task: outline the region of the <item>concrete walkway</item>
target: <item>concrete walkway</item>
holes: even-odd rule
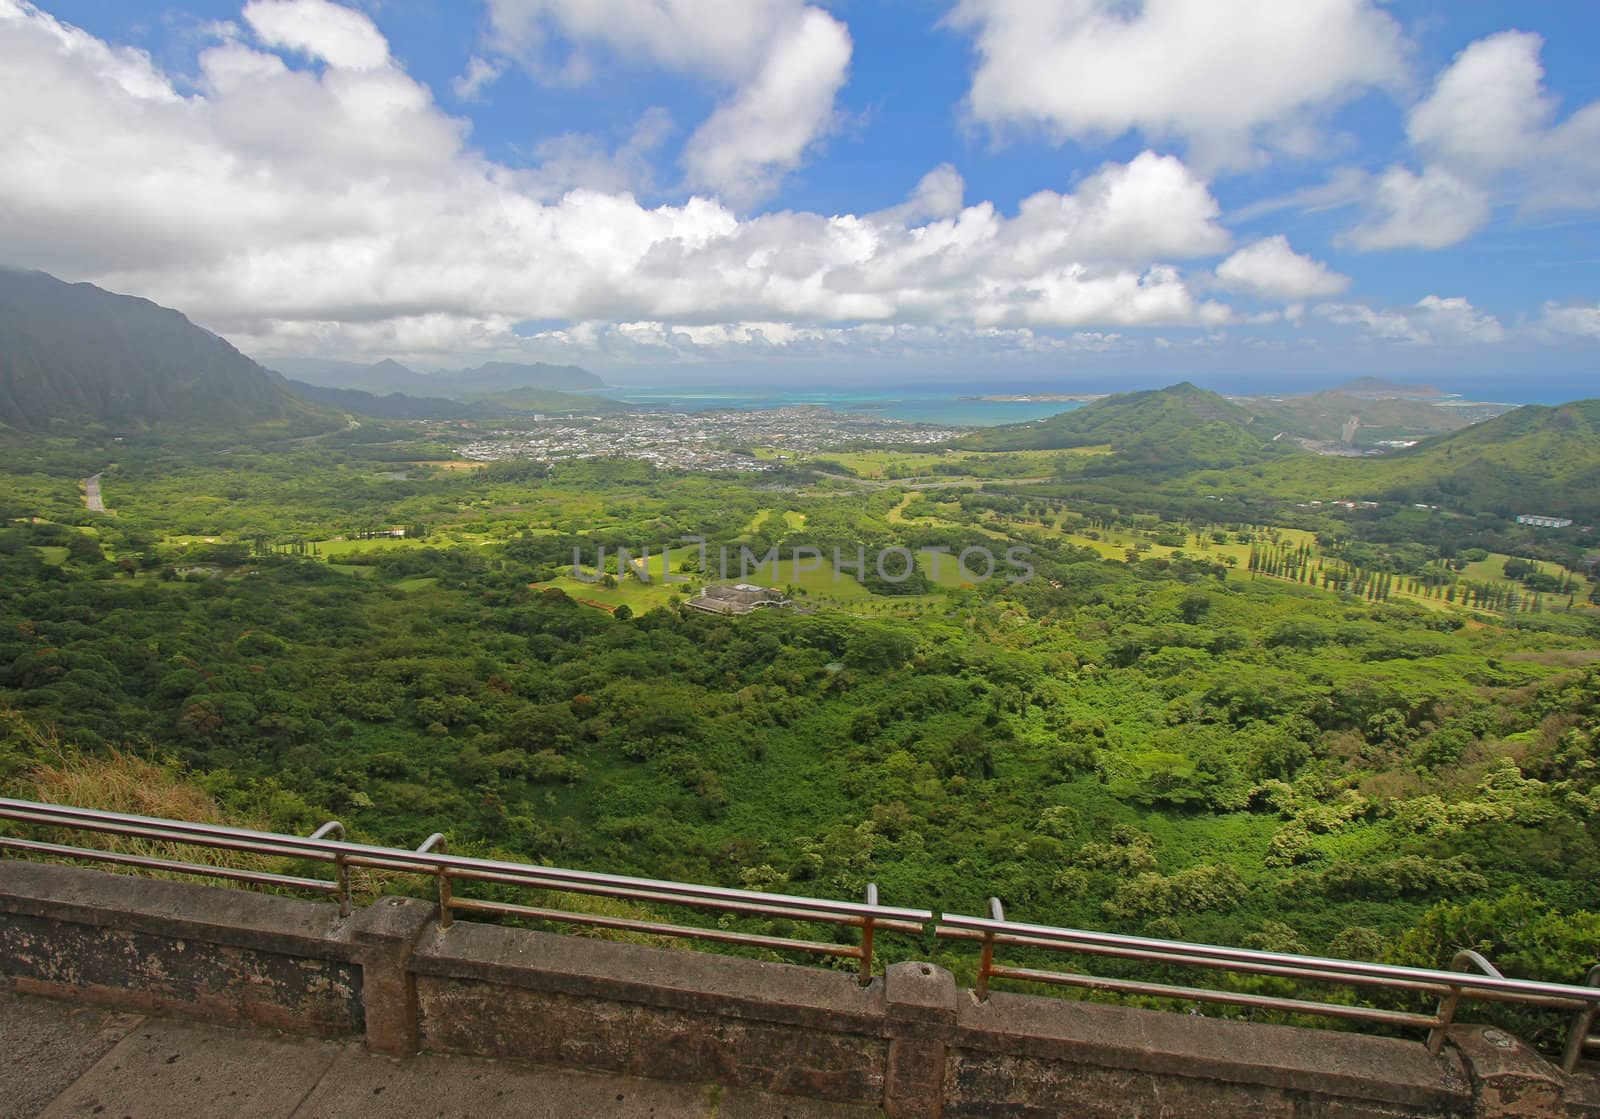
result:
[[[877,1111],[755,1092],[430,1054],[399,1060],[369,1054],[359,1040],[327,1040],[135,1015],[0,992],[0,1119],[62,1119],[93,1116],[102,1119],[334,1119],[377,1116],[389,1119],[480,1119],[503,1116],[521,1119],[689,1119],[870,1119]]]

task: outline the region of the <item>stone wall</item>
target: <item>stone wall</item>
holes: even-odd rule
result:
[[[0,859],[0,982],[28,992],[227,1022],[249,1021],[286,1030],[364,1036],[372,1049],[401,1055],[427,1049],[746,1088],[882,1107],[889,1116],[1003,1119],[1254,1116],[1264,1119],[1397,1119],[1515,1115],[1600,1119],[1600,1094],[1591,1078],[1568,1078],[1520,1043],[1498,1031],[1459,1026],[1441,1057],[1430,1057],[1421,1042],[1179,1015],[1001,993],[981,1003],[936,965],[904,962],[863,989],[850,973],[460,922],[441,929],[430,902],[388,897],[341,920],[336,904]]]

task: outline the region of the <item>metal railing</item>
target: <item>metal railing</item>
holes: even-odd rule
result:
[[[1587,1036],[1600,1007],[1600,964],[1590,970],[1587,987],[1505,977],[1476,950],[1457,952],[1451,970],[1427,969],[1035,925],[1006,920],[1000,900],[991,897],[988,918],[943,914],[935,930],[936,937],[981,943],[975,994],[986,1001],[991,979],[1008,979],[1179,1000],[1217,1003],[1429,1030],[1428,1051],[1437,1056],[1463,997],[1575,1011],[1562,1068],[1573,1072],[1586,1047],[1600,1044],[1600,1039]],[[1005,965],[995,962],[996,949],[1002,945],[1226,971],[1233,973],[1437,996],[1440,1002],[1432,1015],[1364,1006]]]
[[[1600,1011],[1600,1000],[1576,1009],[1569,1027],[1562,1068],[1569,1073],[1575,1069],[1587,1048],[1600,1048],[1600,1037],[1591,1034]],[[1596,964],[1587,972],[1586,983],[1590,988],[1600,989],[1600,964]]]
[[[859,903],[605,874],[449,854],[445,836],[435,832],[414,851],[348,842],[342,824],[331,820],[306,837],[0,798],[0,818],[51,828],[94,832],[127,838],[331,864],[333,879],[312,878],[0,835],[0,851],[101,862],[335,896],[345,917],[352,909],[351,867],[360,867],[433,877],[436,881],[442,929],[451,927],[456,913],[479,913],[854,959],[863,985],[871,980],[875,934],[885,931],[923,936],[935,916],[930,910],[880,905],[874,884]],[[987,1001],[991,979],[1008,979],[1187,1001],[1210,1002],[1428,1030],[1429,1052],[1439,1053],[1461,998],[1480,999],[1573,1011],[1562,1065],[1569,1073],[1600,1039],[1589,1035],[1600,1012],[1600,963],[1589,971],[1585,986],[1506,978],[1476,951],[1457,952],[1450,970],[1417,968],[1008,922],[998,899],[990,899],[987,918],[943,914],[932,928],[936,938],[981,943],[975,994]],[[1017,947],[1227,971],[1238,975],[1280,978],[1438,997],[1433,1014],[999,964],[995,955],[999,947]],[[843,944],[461,896],[454,889],[457,882],[478,882],[860,929],[857,944]]]
[[[449,854],[442,834],[432,835],[415,851],[348,842],[338,821],[328,822],[306,837],[0,798],[0,818],[55,828],[90,831],[129,838],[328,863],[333,865],[334,881],[0,836],[0,848],[33,854],[122,864],[144,869],[210,877],[337,896],[343,917],[352,909],[350,868],[359,867],[434,877],[438,885],[441,925],[448,928],[457,912],[481,913],[854,959],[863,985],[871,981],[874,934],[884,931],[920,935],[934,915],[928,910],[881,905],[874,885],[867,886],[865,902],[848,902],[589,872]],[[861,929],[857,944],[836,943],[457,896],[452,884],[466,881],[488,883]]]

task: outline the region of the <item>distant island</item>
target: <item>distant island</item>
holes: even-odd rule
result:
[[[1032,393],[1030,394],[993,394],[961,396],[957,399],[987,402],[1026,403],[1041,403],[1064,402],[1087,403],[1106,398],[1109,394],[1072,394],[1050,393]]]
[[[1363,376],[1344,383],[1331,391],[1361,398],[1376,399],[1409,398],[1440,398],[1458,395],[1447,393],[1435,386],[1427,384],[1402,384],[1371,376]]]

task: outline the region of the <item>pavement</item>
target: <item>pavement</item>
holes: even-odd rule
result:
[[[651,1080],[440,1054],[395,1059],[368,1053],[360,1039],[331,1040],[117,1012],[0,991],[0,1119],[288,1119],[368,1117],[387,1119],[582,1119],[593,1116],[634,1119],[873,1119],[878,1110],[731,1088]]]
[[[100,489],[100,481],[101,475],[98,473],[85,479],[85,495],[87,510],[94,512],[106,513]]]

